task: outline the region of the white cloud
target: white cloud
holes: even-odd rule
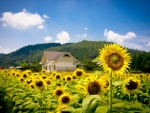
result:
[[[7,49],[3,49],[1,46],[0,50],[0,54],[1,53],[7,54],[11,52],[10,49],[6,48]]]
[[[105,29],[104,34],[104,35],[107,39],[107,41],[110,41],[115,42],[121,44],[123,44],[124,40],[128,39],[132,39],[132,38],[136,37],[136,34],[132,32],[129,32],[125,35],[121,35],[112,31],[107,31],[107,29]]]
[[[24,8],[23,11],[18,13],[6,12],[3,13],[3,17],[1,19],[0,17],[0,21],[2,21],[7,25],[11,26],[11,27],[19,29],[23,29],[27,28],[31,26],[37,26],[42,25],[45,20],[43,19],[42,18],[39,14],[35,13],[36,14],[32,14],[29,12],[27,12]]]
[[[52,39],[52,37],[48,36],[47,35],[44,39],[45,42],[50,42]]]
[[[79,37],[81,36],[77,34],[76,36],[75,34],[75,37]]]
[[[126,43],[125,46],[129,48],[142,50],[142,46],[140,45],[135,44],[131,43]]]
[[[59,43],[64,44],[69,42],[70,38],[69,34],[65,31],[61,31],[61,32],[57,34],[57,40],[55,42]]]
[[[13,49],[13,51],[16,51],[16,49]]]
[[[85,30],[88,30],[87,26],[86,28],[85,26]]]
[[[3,26],[6,27],[7,26],[6,23],[3,23]]]
[[[39,29],[44,29],[44,26],[43,25],[39,25],[38,28]]]
[[[45,14],[44,13],[43,18],[51,18]]]
[[[83,38],[87,36],[87,34],[85,32],[82,36]]]
[[[134,37],[137,37],[135,33],[131,32],[129,32],[125,35],[124,39],[130,39]]]
[[[148,42],[147,46],[150,46],[150,42]]]

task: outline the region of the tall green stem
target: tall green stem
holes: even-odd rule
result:
[[[41,113],[42,113],[43,107],[43,102],[42,98],[43,100],[42,95],[42,90],[40,91],[41,95],[41,99],[40,106]]]
[[[109,106],[110,108],[110,113],[112,113],[112,73],[111,71],[109,78],[110,88],[109,92],[110,91]]]

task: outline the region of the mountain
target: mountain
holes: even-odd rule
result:
[[[7,54],[0,53],[0,57],[5,55]]]
[[[109,44],[113,42],[99,41],[91,41],[83,40],[83,41],[75,43],[69,43],[62,45],[59,43],[48,43],[32,45],[29,45],[19,49],[19,50],[12,52],[12,53],[0,56],[0,66],[6,67],[11,66],[16,66],[20,64],[20,62],[27,61],[25,62],[29,62],[27,63],[38,61],[39,63],[41,59],[43,54],[44,50],[57,51],[62,51],[71,53],[74,57],[80,61],[81,61],[86,58],[93,60],[94,59],[99,55],[99,49],[101,49],[104,45],[105,44]],[[132,56],[134,54],[144,52],[138,50],[128,49]],[[31,49],[31,53],[30,51]]]
[[[43,43],[45,44],[40,44],[30,45],[23,47],[11,53],[4,55],[0,56],[0,66],[5,67],[11,66],[15,66],[19,65],[20,62],[25,61],[30,62],[30,60],[34,61],[36,60],[40,60],[42,56],[44,50],[48,48],[57,46],[61,46],[61,44],[59,43]]]

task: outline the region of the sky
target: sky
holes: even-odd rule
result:
[[[150,0],[0,0],[0,53],[4,53],[7,54],[17,50],[25,46],[44,43],[51,43],[55,42],[63,44],[68,43],[74,43],[79,42],[83,40],[96,41],[103,41],[114,42],[131,49],[143,50],[149,52],[150,50],[150,10],[149,3],[150,5]]]

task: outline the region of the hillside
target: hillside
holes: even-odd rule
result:
[[[104,43],[105,44],[109,42],[101,41],[89,41],[83,40],[83,41],[76,43],[68,45],[66,45],[59,47],[52,47],[47,49],[47,50],[54,51],[65,51],[70,53],[76,58],[80,61],[81,61],[85,58],[93,59],[98,56],[99,52],[99,49],[103,47]]]
[[[91,41],[83,40],[83,41],[76,43],[68,45],[61,46],[57,47],[52,47],[47,49],[47,50],[54,51],[65,51],[70,53],[76,58],[80,61],[81,61],[85,58],[88,58],[92,60],[96,58],[99,54],[99,48],[100,50],[103,46],[104,48],[104,44],[109,44],[114,42],[98,41]],[[132,55],[139,53],[145,53],[145,51],[136,50],[128,48],[128,52]]]
[[[39,44],[26,46],[16,51],[6,55],[1,56],[0,59],[0,66],[6,67],[11,66],[15,66],[19,65],[20,62],[25,61],[29,63],[30,63],[32,59],[32,62],[38,61],[39,62],[41,60],[44,50],[57,51],[63,51],[71,53],[72,55],[80,61],[81,61],[86,58],[92,59],[96,58],[99,54],[99,49],[100,49],[106,44],[111,42],[99,41],[89,41],[83,40],[83,41],[76,43],[69,43],[62,45],[58,43]],[[142,51],[137,50],[129,49],[129,51],[132,55],[137,53],[141,53]],[[32,51],[30,55],[30,50]]]
[[[15,51],[11,53],[0,56],[0,66],[5,67],[11,66],[15,66],[19,65],[19,63],[23,61],[30,62],[30,59],[32,59],[32,61],[39,60],[41,59],[43,51],[48,48],[57,46],[61,46],[61,44],[59,43],[46,43],[42,44],[30,45],[20,48],[20,49]],[[31,49],[31,53],[30,55],[30,51]]]

